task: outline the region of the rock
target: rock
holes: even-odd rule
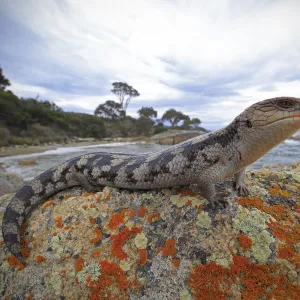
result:
[[[79,299],[156,299],[299,299],[300,291],[300,222],[300,185],[299,181],[300,163],[290,168],[252,170],[247,172],[246,181],[250,191],[249,197],[237,197],[231,189],[232,183],[228,181],[217,186],[218,196],[228,200],[228,205],[224,208],[212,209],[205,199],[187,189],[174,188],[147,192],[142,191],[132,192],[105,187],[102,192],[87,193],[78,188],[60,193],[35,209],[22,228],[24,234],[22,244],[27,266],[23,268],[8,251],[5,245],[0,243],[0,297],[11,299],[23,299],[28,296],[37,299],[74,299],[74,294]],[[3,212],[9,201],[9,196],[3,196],[0,200],[0,225],[2,221]]]
[[[165,132],[155,135],[150,138],[150,141],[152,141],[159,144],[166,145],[172,145],[177,144],[189,139],[205,133],[205,132],[193,130],[167,130],[169,131]]]
[[[4,168],[0,166],[0,196],[17,191],[20,187],[24,185],[24,182],[21,177],[14,173],[7,172]]]
[[[29,159],[21,159],[23,160],[19,160],[18,163],[20,165],[26,166],[29,165],[37,165],[37,162],[35,160]]]

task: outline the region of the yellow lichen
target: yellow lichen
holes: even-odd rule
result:
[[[144,233],[142,232],[143,233],[138,233],[135,238],[134,241],[137,248],[142,249],[146,249],[147,245],[147,242],[148,240]]]

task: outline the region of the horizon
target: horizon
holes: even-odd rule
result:
[[[64,110],[92,114],[97,106],[107,100],[119,101],[111,92],[113,82],[118,81],[126,82],[139,92],[140,96],[132,99],[127,111],[132,117],[136,117],[138,109],[142,107],[152,107],[157,110],[159,118],[168,108],[173,108],[193,117],[197,117],[202,121],[201,126],[209,130],[215,130],[225,126],[247,107],[258,101],[273,97],[284,96],[300,97],[300,24],[298,17],[300,2],[295,0],[282,1],[250,1],[239,3],[232,1],[189,1],[148,1],[144,0],[134,1],[129,5],[122,1],[88,1],[82,2],[65,0],[57,1],[46,0],[38,1],[4,0],[0,6],[0,31],[1,35],[0,62],[4,75],[12,82],[9,88],[18,96],[35,98],[38,94],[40,99],[53,102]]]

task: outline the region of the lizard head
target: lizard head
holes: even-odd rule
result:
[[[239,121],[248,133],[255,132],[263,130],[270,133],[277,131],[277,135],[281,137],[281,139],[285,139],[300,129],[300,98],[286,97],[278,97],[258,102],[254,104],[245,110],[239,117]]]
[[[300,98],[284,97],[279,97],[258,102],[249,107],[235,119],[231,125],[236,131],[239,137],[238,148],[243,158],[243,159],[240,163],[240,167],[244,167],[252,163],[273,148],[295,133],[300,129]]]

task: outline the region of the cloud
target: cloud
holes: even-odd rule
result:
[[[0,28],[1,34],[0,61],[6,75],[13,83],[12,90],[24,96],[35,96],[38,92],[41,97],[54,101],[65,109],[74,109],[93,112],[97,105],[109,99],[116,100],[110,91],[112,81],[126,81],[139,91],[141,96],[133,100],[128,112],[134,116],[141,106],[153,106],[162,114],[164,110],[173,107],[202,120],[205,127],[215,129],[228,123],[248,105],[265,98],[284,95],[300,96],[300,27],[299,16],[300,2],[296,0],[279,1],[273,0],[230,1],[222,0],[201,1],[197,0],[184,1],[138,0],[125,1],[117,0],[102,1],[92,0],[80,1],[74,0],[44,1],[26,0],[4,0],[0,8]]]

